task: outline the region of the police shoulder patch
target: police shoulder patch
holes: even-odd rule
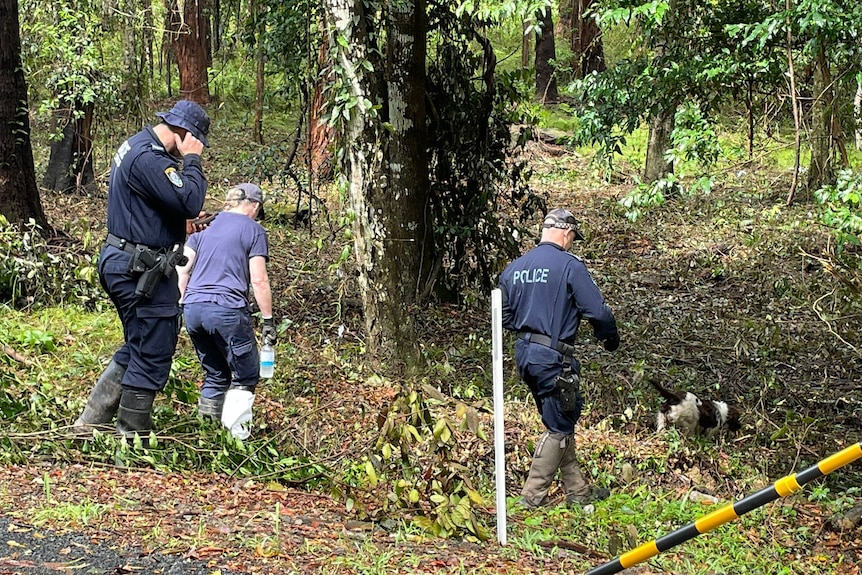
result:
[[[174,167],[170,167],[165,170],[165,173],[169,180],[174,186],[179,188],[183,187],[184,183],[181,176]]]

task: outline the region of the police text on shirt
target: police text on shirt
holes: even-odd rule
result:
[[[548,275],[550,270],[547,268],[537,268],[529,270],[514,271],[513,276],[513,284],[522,283],[548,283]]]

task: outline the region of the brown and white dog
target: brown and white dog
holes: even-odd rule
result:
[[[669,425],[675,426],[680,432],[690,436],[700,434],[709,437],[724,429],[735,431],[741,429],[739,409],[723,401],[703,400],[690,392],[676,391],[667,389],[655,380],[650,380],[651,385],[661,394],[665,401],[661,406],[657,418],[657,431],[661,431]]]

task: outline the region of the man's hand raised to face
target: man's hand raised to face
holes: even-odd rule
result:
[[[182,139],[178,133],[174,133],[177,152],[183,157],[189,154],[195,154],[200,155],[204,149],[204,144],[190,132],[188,130]]]

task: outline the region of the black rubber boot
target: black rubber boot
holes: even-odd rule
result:
[[[118,409],[116,431],[128,438],[133,438],[136,433],[143,439],[147,437],[152,428],[152,410],[156,391],[123,387]]]
[[[82,413],[73,424],[75,432],[90,432],[92,426],[105,425],[112,421],[117,411],[122,390],[121,382],[125,372],[124,368],[112,360],[103,372],[92,389],[85,407]]]
[[[199,398],[198,407],[198,415],[204,418],[210,418],[220,423],[225,400],[224,395],[220,398]]]

